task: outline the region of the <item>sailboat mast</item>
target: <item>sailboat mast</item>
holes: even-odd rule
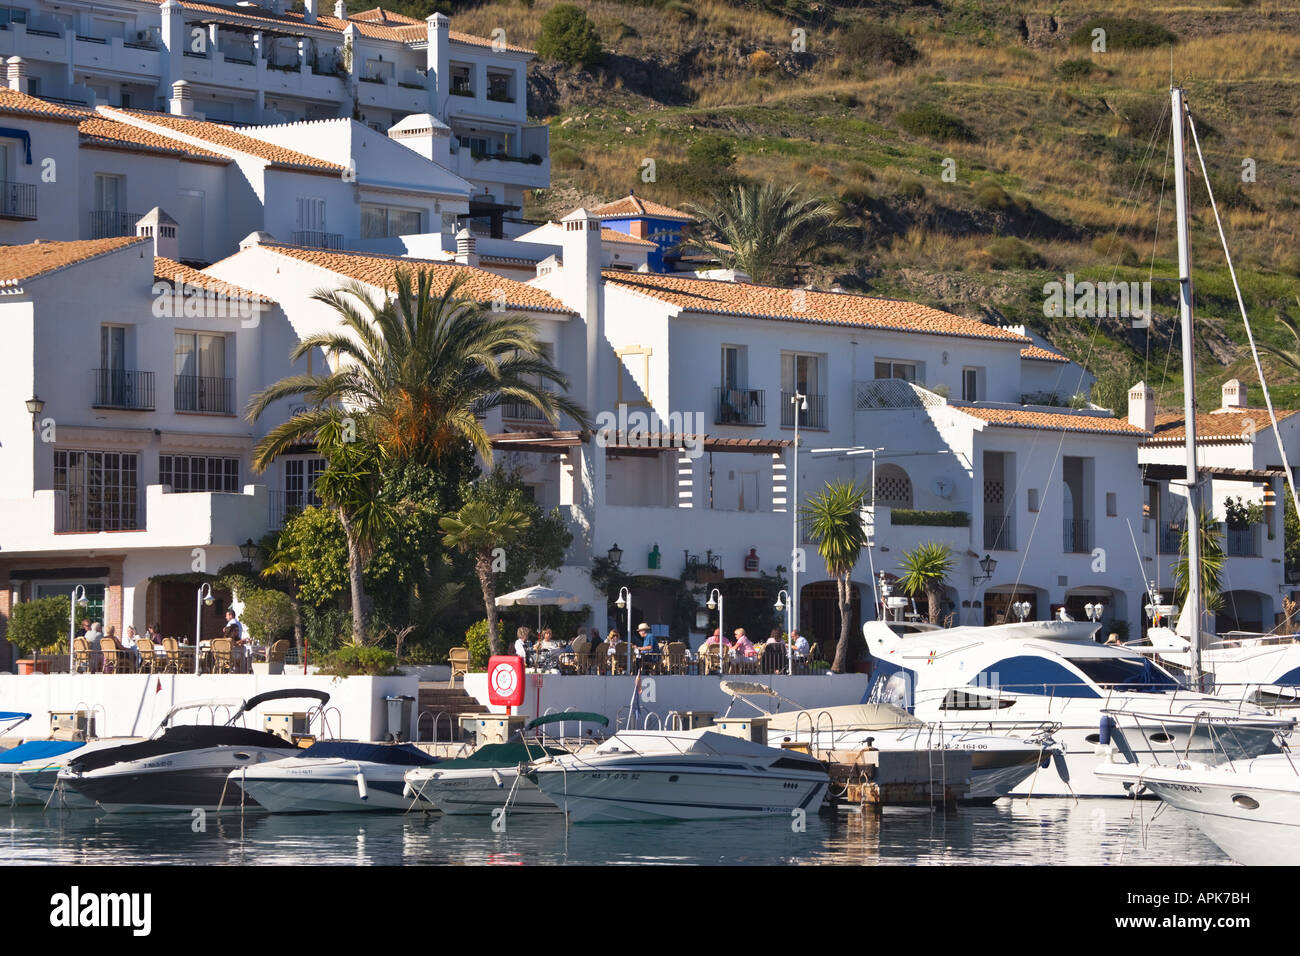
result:
[[[1187,497],[1188,583],[1187,607],[1192,611],[1190,622],[1191,680],[1199,690],[1201,684],[1201,551],[1200,547],[1199,492],[1196,457],[1195,381],[1193,342],[1193,297],[1188,229],[1188,204],[1184,140],[1185,106],[1184,91],[1174,86],[1171,90],[1171,124],[1173,139],[1179,269],[1179,295],[1181,316]]]

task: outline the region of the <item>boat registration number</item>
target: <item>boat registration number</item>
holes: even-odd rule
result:
[[[598,772],[600,771],[589,774],[592,779],[625,780],[639,780],[640,774],[633,772]]]
[[[1167,783],[1163,785],[1172,790],[1187,792],[1201,793],[1202,789],[1198,786],[1173,783]]]

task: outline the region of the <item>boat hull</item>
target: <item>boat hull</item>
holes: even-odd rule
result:
[[[251,768],[240,781],[239,770],[231,774],[231,785],[237,784],[264,809],[272,813],[401,812],[411,808],[413,799],[404,795],[406,767],[389,767],[363,763],[360,768],[365,778],[366,796],[362,796],[356,777],[359,768],[355,762],[340,766],[287,770],[273,770],[269,768]]]
[[[260,805],[240,789],[237,774],[230,779],[231,771],[285,756],[283,749],[272,749],[219,747],[114,764],[83,773],[63,772],[59,780],[110,813],[204,810],[208,812],[262,809]]]
[[[561,810],[528,776],[520,777],[516,766],[503,768],[488,769],[413,772],[407,776],[408,782],[423,804],[449,815],[487,815],[509,803],[509,813],[557,813]]]

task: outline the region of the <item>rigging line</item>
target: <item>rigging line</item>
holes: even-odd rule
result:
[[[1276,415],[1264,375],[1252,329],[1247,313],[1213,192],[1191,112],[1188,109],[1188,121],[1217,228],[1250,346],[1253,361],[1261,386],[1272,429],[1282,461],[1287,484],[1291,492],[1292,502],[1300,515],[1300,500],[1278,427]]]

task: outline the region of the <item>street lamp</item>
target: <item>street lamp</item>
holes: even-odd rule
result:
[[[718,636],[719,674],[723,673],[724,664],[723,651],[724,630],[723,611],[723,594],[715,587],[710,593],[708,601],[706,605],[710,610],[717,609],[718,613]]]
[[[609,550],[607,554],[609,560],[616,566],[620,564],[623,555],[623,551],[618,546],[616,542]]]
[[[793,650],[793,626],[791,622],[791,614],[787,612],[787,652],[788,674],[792,676]],[[790,601],[789,593],[784,589],[780,589],[774,608],[779,611],[787,609],[787,604],[782,601],[782,595],[784,595],[786,603]]]
[[[85,589],[83,585],[76,585],[71,594],[70,607],[69,652],[69,674],[75,674],[75,656],[74,647],[76,620],[76,610],[78,606],[85,607],[88,603]]]
[[[1012,603],[1011,608],[1017,616],[1022,624],[1024,622],[1031,610],[1031,604],[1027,601],[1019,601]]]
[[[36,431],[38,418],[43,410],[45,402],[33,393],[33,397],[25,402],[26,408],[32,416],[32,425],[33,431]]]
[[[1104,610],[1104,605],[1100,602],[1095,603],[1087,603],[1084,607],[1085,614],[1089,620],[1095,623],[1099,620]]]
[[[794,441],[792,453],[792,464],[793,468],[792,521],[791,584],[790,593],[794,596],[790,598],[791,609],[789,617],[791,621],[798,622],[798,573],[800,561],[799,522],[799,434],[800,412],[808,409],[807,396],[796,390],[789,400],[794,408],[793,422],[794,426]],[[721,642],[722,633],[720,620],[719,637]],[[719,650],[721,663],[721,643]]]
[[[259,549],[257,545],[249,537],[244,544],[239,546],[240,553],[245,563],[252,565]]]
[[[981,582],[991,579],[998,562],[987,553],[986,556],[978,562],[983,575],[972,576],[972,586]]]
[[[616,604],[620,609],[627,608],[627,661],[628,673],[632,674],[632,656],[633,652],[631,639],[632,629],[632,596],[630,590],[626,587],[621,587]]]
[[[210,583],[203,583],[197,591],[196,604],[196,621],[194,645],[195,669],[196,676],[200,673],[200,649],[201,619],[202,607],[205,605],[210,607],[214,604],[214,600]]]

